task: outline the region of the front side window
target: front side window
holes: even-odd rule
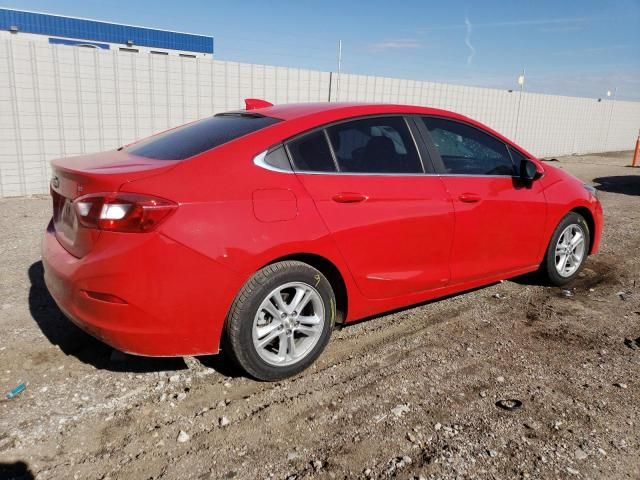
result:
[[[275,118],[256,115],[240,114],[221,114],[186,125],[155,136],[131,146],[127,151],[134,155],[160,160],[182,160],[204,152],[223,144],[281,121]]]
[[[500,175],[511,176],[515,174],[513,162],[505,144],[492,136],[474,127],[459,122],[433,117],[421,117],[430,134],[434,144],[442,159],[446,173],[466,175]]]
[[[397,116],[393,117],[372,117],[342,123],[326,128],[333,148],[339,168],[341,172],[382,173],[423,173],[422,165],[404,118]]]

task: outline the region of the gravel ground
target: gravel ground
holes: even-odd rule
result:
[[[534,274],[338,329],[320,361],[298,377],[277,383],[261,383],[245,378],[222,358],[149,359],[124,356],[83,333],[62,317],[43,287],[38,244],[51,211],[49,198],[0,199],[0,386],[3,394],[21,382],[29,382],[26,390],[11,400],[0,401],[0,478],[165,479],[262,478],[458,478],[640,478],[640,171],[629,169],[630,152],[562,158],[555,164],[600,187],[606,223],[601,252],[590,259],[569,293],[547,286]],[[514,398],[522,401],[522,408],[511,412],[497,407],[495,401]]]

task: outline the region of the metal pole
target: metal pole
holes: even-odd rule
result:
[[[520,85],[520,90],[518,100],[518,102],[516,120],[514,136],[514,141],[517,141],[518,126],[519,122],[520,109],[524,84],[525,75],[525,71],[523,68],[522,73],[523,74],[519,77],[518,82]]]
[[[606,131],[605,142],[604,147],[604,151],[608,151],[608,140],[610,129],[615,100],[617,92],[617,87],[615,87],[614,90],[611,104],[610,113],[607,130]]]
[[[329,81],[328,98],[328,102],[331,102],[332,81],[333,72],[329,72]]]
[[[341,74],[342,52],[342,40],[339,40],[338,45],[338,60],[337,69],[336,90],[336,101],[339,101],[340,81]]]

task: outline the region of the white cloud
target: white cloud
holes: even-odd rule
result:
[[[465,16],[466,35],[465,39],[465,43],[469,49],[470,52],[467,58],[467,63],[469,66],[472,62],[475,55],[476,51],[470,40],[473,27],[467,16]]]
[[[556,26],[557,30],[563,27],[566,29],[580,29],[589,19],[586,17],[574,17],[572,18],[539,19],[535,20],[518,20],[497,22],[479,23],[473,24],[474,28],[510,27],[531,26],[546,26],[551,27]],[[437,25],[429,26],[421,30],[420,33],[436,30],[461,29],[468,28],[467,19],[465,19],[465,24],[445,25]]]
[[[402,39],[398,40],[394,40],[375,43],[369,45],[370,49],[378,51],[385,50],[413,49],[423,48],[425,46],[420,42],[413,39]]]

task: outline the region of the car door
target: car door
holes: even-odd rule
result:
[[[539,261],[546,214],[546,203],[540,182],[523,183],[518,176],[521,154],[491,134],[472,125],[460,121],[437,117],[423,116],[421,131],[429,145],[436,170],[440,175],[453,202],[455,213],[455,229],[451,257],[451,276],[454,283],[469,281],[496,274],[511,272],[536,265]],[[517,163],[513,161],[519,155]]]
[[[411,120],[397,115],[365,117],[329,125],[298,137],[287,143],[287,148],[298,177],[314,200],[320,214],[336,242],[362,294],[371,299],[389,298],[440,287],[448,283],[450,275],[448,261],[453,234],[453,210],[442,180],[436,176],[425,175],[423,163],[428,161],[424,147],[416,144],[410,125]],[[433,170],[428,162],[427,169]]]

